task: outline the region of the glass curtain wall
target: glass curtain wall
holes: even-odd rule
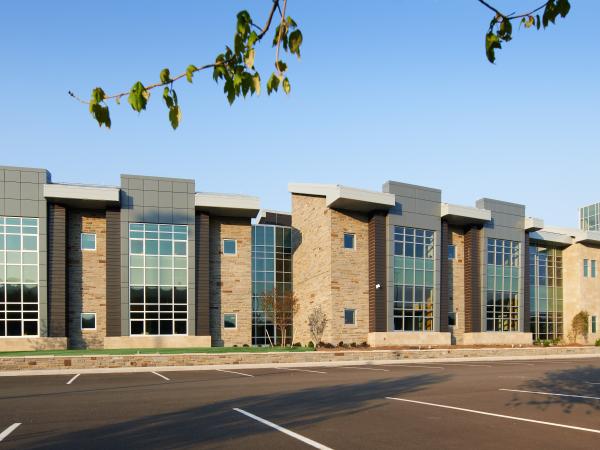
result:
[[[39,271],[39,235],[38,218],[0,217],[0,337],[39,336],[38,275]]]
[[[134,223],[129,225],[130,263],[130,334],[135,335],[187,335],[188,287],[188,227],[184,225],[174,225]]]
[[[519,287],[520,257],[520,242],[489,238],[487,245],[487,287],[486,310],[486,330],[502,332],[519,331],[519,318],[520,310]]]
[[[396,226],[394,230],[394,299],[393,310],[394,330],[401,331],[433,331],[434,309],[434,272],[435,262],[434,231]]]
[[[548,340],[561,339],[563,335],[563,262],[562,249],[531,245],[529,252],[530,276],[530,328],[535,340]]]
[[[586,230],[596,231],[600,230],[600,202],[586,207],[580,208],[580,229],[588,231]]]
[[[257,346],[266,345],[279,345],[281,341],[280,330],[275,326],[273,314],[265,311],[264,302],[264,296],[274,293],[280,296],[292,293],[292,264],[291,227],[268,225],[253,225],[252,230],[252,344]],[[286,328],[286,344],[292,344],[292,323],[287,323]]]

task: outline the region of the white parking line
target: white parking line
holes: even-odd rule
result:
[[[440,366],[425,365],[405,364],[397,364],[393,365],[384,365],[384,367],[392,367],[397,368],[395,367],[402,368],[428,368],[440,370],[445,370],[445,368]]]
[[[479,367],[492,367],[492,365],[482,364],[476,364],[458,363],[452,363],[448,364],[443,364],[446,366],[460,366]]]
[[[322,374],[326,374],[327,372],[318,371],[305,369],[293,368],[287,368],[277,367],[274,369],[280,370],[297,371],[302,372],[313,373]]]
[[[214,369],[217,371],[228,373],[230,373],[244,376],[249,377],[254,377],[254,375],[244,373],[240,372],[233,371],[221,369]]]
[[[170,381],[170,379],[165,376],[161,374],[156,372],[151,372],[154,374],[168,381]]]
[[[347,366],[341,366],[338,368],[347,369],[368,370],[375,371],[384,371],[389,372],[389,370],[388,369],[376,368],[363,367]]]
[[[80,375],[81,374],[77,374],[71,378],[66,384],[69,385],[73,383]]]
[[[447,405],[437,404],[406,399],[390,397],[386,397],[387,399],[418,404],[460,411],[508,419],[552,426],[557,427],[589,432],[600,434],[600,430],[573,426],[563,424],[541,421],[519,417],[505,415],[457,407]]]
[[[568,394],[549,393],[545,392],[531,391],[525,390],[505,389],[498,389],[501,391],[513,392],[522,393],[527,393],[532,394],[552,396],[567,397],[582,398],[589,399],[600,400],[600,397],[587,396]]]
[[[6,429],[1,433],[0,434],[0,442],[2,441],[8,436],[17,428],[22,424],[20,423],[14,423]]]
[[[237,408],[232,409],[251,418],[261,423],[277,430],[302,442],[315,448],[322,450],[332,450],[331,448],[321,444],[317,442],[292,431],[286,429],[278,425],[241,409]]]
[[[533,366],[536,364],[526,363],[507,362],[495,362],[494,366],[495,365],[512,365],[529,366]]]

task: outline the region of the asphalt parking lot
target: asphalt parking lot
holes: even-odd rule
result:
[[[429,363],[284,369],[247,369],[121,373],[0,377],[0,447],[37,449],[200,448],[333,448],[338,449],[371,448],[501,448],[520,449],[543,448],[600,448],[600,358],[525,361]]]

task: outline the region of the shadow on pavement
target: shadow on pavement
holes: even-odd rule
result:
[[[294,391],[242,397],[186,409],[177,412],[151,415],[113,425],[84,429],[46,438],[44,442],[28,444],[29,448],[44,449],[53,448],[179,448],[201,444],[213,448],[226,444],[232,445],[232,441],[271,432],[273,430],[231,409],[240,408],[287,428],[295,429],[331,418],[347,416],[381,407],[385,404],[383,397],[417,392],[431,385],[447,381],[450,375],[424,374],[394,379],[374,380],[356,384],[312,387]]]

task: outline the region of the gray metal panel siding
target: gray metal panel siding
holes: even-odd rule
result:
[[[386,225],[385,220],[386,216],[386,212],[376,212],[370,217],[368,226],[369,246],[368,256],[369,258],[369,332],[383,332],[387,331],[387,301],[386,288],[387,284],[386,255]],[[379,289],[375,288],[378,283],[381,287]]]
[[[106,212],[106,335],[110,337],[121,336],[121,268],[120,245],[120,210],[116,208],[109,208]]]
[[[480,262],[480,254],[481,232],[477,227],[473,226],[465,233],[464,248],[464,261],[465,311],[465,333],[481,332],[481,317],[480,313],[481,309]]]
[[[523,289],[523,326],[522,330],[526,332],[530,332],[530,280],[529,251],[530,239],[528,233],[525,233],[524,241],[523,252],[521,259],[523,267],[524,278]]]
[[[56,204],[50,204],[48,218],[48,336],[53,337],[66,337],[68,333],[67,274],[67,211],[64,206]]]
[[[448,254],[449,234],[448,223],[442,220],[441,237],[440,268],[440,319],[440,331],[444,332],[448,332],[449,287],[449,265]]]
[[[209,281],[209,229],[210,219],[207,214],[201,213],[196,215],[196,269],[195,273],[196,293],[195,305],[196,307],[196,323],[195,334],[198,336],[210,335],[209,318],[209,304],[210,300]]]

